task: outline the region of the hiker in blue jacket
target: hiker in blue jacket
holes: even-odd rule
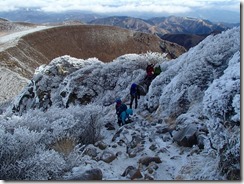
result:
[[[133,83],[131,86],[130,91],[131,99],[130,103],[130,107],[132,110],[132,105],[135,98],[135,109],[137,109],[138,103],[138,99],[140,99],[140,92],[137,84]]]

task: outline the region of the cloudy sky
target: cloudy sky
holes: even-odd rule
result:
[[[0,0],[0,11],[4,11],[15,10],[19,8],[39,8],[44,11],[53,12],[58,12],[68,10],[76,10],[91,11],[95,13],[114,13],[118,12],[120,13],[133,11],[134,12],[149,12],[162,13],[186,13],[191,11],[195,9],[210,9],[217,8],[223,10],[227,10],[239,12],[240,10],[240,0],[178,0]]]

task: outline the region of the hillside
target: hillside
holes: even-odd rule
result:
[[[138,31],[154,34],[205,34],[209,34],[214,31],[222,31],[227,29],[228,27],[225,26],[220,24],[216,24],[211,22],[207,20],[193,18],[185,17],[178,17],[174,16],[164,17],[159,17],[151,18],[147,20],[145,20],[137,18],[121,16],[112,16],[114,17],[109,17],[92,20],[93,21],[88,22],[89,24],[104,25],[110,25]]]
[[[176,44],[162,40],[153,35],[146,34],[109,26],[78,25],[56,26],[37,26],[21,31],[16,31],[15,27],[20,27],[16,24],[5,22],[5,26],[10,25],[9,29],[14,32],[0,37],[0,43],[1,47],[0,57],[1,61],[0,66],[9,70],[25,78],[30,79],[36,68],[43,64],[47,64],[54,58],[64,55],[69,55],[78,58],[86,59],[88,58],[95,57],[104,62],[109,62],[121,55],[131,53],[145,53],[149,51],[162,53],[166,53],[168,58],[176,58],[187,50]]]
[[[31,28],[36,27],[36,25],[31,23],[21,22],[12,22],[5,19],[0,18],[0,36],[2,36],[13,32],[27,30]]]
[[[187,50],[195,46],[206,37],[214,32],[220,32],[227,29],[232,27],[225,26],[224,24],[219,24],[213,23],[207,20],[193,18],[187,17],[178,17],[174,16],[164,17],[159,17],[151,18],[147,20],[132,17],[122,16],[112,16],[114,17],[109,17],[97,19],[88,22],[89,24],[100,25],[110,25],[132,30],[153,34],[157,35],[164,40],[170,41],[171,42],[176,43],[186,48]]]
[[[37,31],[22,37],[17,42],[16,46],[8,48],[0,53],[1,65],[8,68],[13,71],[17,71],[21,75],[25,77],[30,78],[36,68],[42,64],[46,64],[51,60],[59,56],[65,55],[69,55],[74,57],[86,59],[92,57],[96,57],[105,62],[109,62],[121,55],[128,53],[145,53],[148,51],[163,53],[167,53],[169,58],[175,58],[185,52],[184,48],[173,43],[161,40],[155,36],[143,33],[139,33],[109,26],[73,25],[75,26],[63,26],[46,29],[47,30]]]
[[[0,136],[1,140],[0,159],[3,164],[0,170],[1,179],[8,180],[76,180],[81,181],[94,179],[99,180],[195,180],[200,181],[220,180],[240,180],[240,138],[240,28],[235,28],[216,35],[212,35],[208,37],[195,47],[175,59],[171,60],[159,53],[135,54],[127,54],[116,58],[113,62],[105,63],[96,58],[82,59],[66,56],[56,58],[46,65],[40,66],[36,71],[29,85],[15,98],[13,102],[0,116]],[[132,83],[137,83],[143,86],[148,62],[159,65],[163,71],[154,80],[139,100],[138,108],[133,110],[132,122],[121,127],[117,126],[117,118],[115,112],[115,99],[120,98],[127,106],[130,100],[129,91]]]
[[[164,40],[166,40],[171,42],[176,43],[182,46],[188,50],[194,46],[196,46],[198,44],[208,36],[209,35],[203,35],[187,34],[166,34],[162,35],[157,35]]]
[[[189,17],[182,17],[170,16],[168,17],[158,17],[149,19],[149,21],[150,21],[159,28],[163,30],[161,33],[182,34],[209,34],[214,31],[222,31],[227,29],[227,27],[223,25],[213,23],[207,20],[202,19],[198,19]]]

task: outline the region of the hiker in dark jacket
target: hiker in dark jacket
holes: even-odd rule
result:
[[[137,84],[133,83],[131,86],[130,91],[131,99],[130,103],[130,107],[132,110],[132,105],[135,98],[135,109],[137,109],[138,103],[138,101],[137,101],[140,97],[140,92]]]
[[[116,102],[116,107],[115,105],[116,111],[118,122],[117,122],[119,126],[123,125],[123,123],[121,117],[121,113],[127,110],[127,106],[125,104],[124,105],[120,99],[117,99]]]

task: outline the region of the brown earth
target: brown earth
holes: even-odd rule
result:
[[[61,26],[31,33],[21,38],[16,46],[12,47],[0,52],[0,65],[20,74],[22,77],[31,78],[35,69],[42,64],[47,64],[54,58],[65,55],[69,55],[73,57],[85,59],[95,57],[104,62],[109,62],[121,55],[132,53],[145,53],[149,51],[164,53],[168,53],[167,58],[175,58],[187,51],[181,46],[177,45],[177,44],[162,40],[156,36],[149,34],[138,32],[128,30],[110,26],[86,25],[70,25],[68,26]]]

